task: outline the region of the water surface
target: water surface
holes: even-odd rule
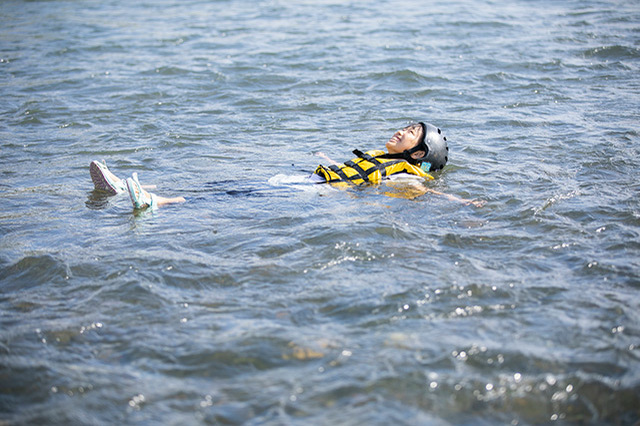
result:
[[[445,3],[410,1],[185,1],[2,1],[0,10],[0,424],[543,424],[632,424],[640,419],[640,226],[638,128],[640,113],[640,10],[635,2],[573,1],[457,1]],[[487,200],[485,208],[466,206],[432,194],[414,197],[410,185],[344,190],[295,183],[321,161],[315,151],[346,161],[354,148],[379,150],[394,131],[413,119],[441,126],[451,145],[450,164],[425,186],[461,197]],[[111,197],[92,191],[88,163],[102,158],[123,178],[135,172],[162,195],[185,195],[190,203],[135,215],[126,195]]]

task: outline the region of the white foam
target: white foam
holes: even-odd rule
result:
[[[320,183],[314,179],[314,175],[296,175],[278,174],[268,179],[268,184],[272,186],[286,187],[306,192],[321,192],[333,191],[337,190],[329,185]]]

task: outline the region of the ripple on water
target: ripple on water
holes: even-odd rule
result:
[[[71,271],[67,263],[58,257],[47,254],[24,257],[12,265],[4,266],[0,271],[0,278],[3,282],[3,292],[12,291],[19,293],[24,290],[33,289],[43,285],[60,284],[68,281],[71,275]]]
[[[583,55],[587,58],[595,58],[609,60],[631,60],[640,58],[640,49],[633,47],[621,45],[610,45],[608,46],[601,46],[587,49],[583,51]]]

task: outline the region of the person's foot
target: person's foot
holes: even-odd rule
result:
[[[90,165],[90,174],[96,190],[104,191],[112,195],[114,195],[125,191],[126,186],[124,182],[112,173],[111,173],[103,159],[102,163],[93,160]]]
[[[132,177],[126,179],[126,186],[132,202],[135,209],[154,208],[156,205],[155,199],[155,195],[151,193],[146,192],[139,183],[137,173],[133,173]]]

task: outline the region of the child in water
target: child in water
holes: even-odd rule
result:
[[[313,180],[319,182],[338,183],[351,183],[357,185],[368,183],[378,183],[385,179],[391,179],[396,175],[414,175],[431,180],[433,178],[428,172],[441,170],[448,161],[448,148],[446,140],[440,129],[430,124],[420,123],[412,124],[396,132],[386,144],[387,152],[376,150],[363,153],[357,149],[352,152],[358,157],[341,165],[337,163],[320,153],[325,158],[333,164],[327,167],[321,165],[315,170]]]
[[[419,122],[410,125],[394,133],[386,144],[387,152],[375,150],[364,153],[358,150],[353,151],[357,158],[341,164],[335,162],[322,153],[317,153],[332,164],[327,167],[320,165],[309,178],[311,182],[336,184],[341,186],[350,185],[378,184],[385,179],[393,179],[404,176],[417,176],[429,180],[433,179],[429,172],[442,170],[448,160],[448,148],[446,140],[440,129],[432,125]],[[132,177],[122,180],[112,173],[104,163],[93,161],[90,165],[90,172],[95,188],[114,195],[127,190],[135,209],[156,208],[169,204],[186,202],[185,197],[162,197],[148,191],[138,181],[137,173],[133,173]],[[423,193],[428,192],[445,196],[452,200],[480,207],[484,202],[464,199],[430,189],[424,188]]]

